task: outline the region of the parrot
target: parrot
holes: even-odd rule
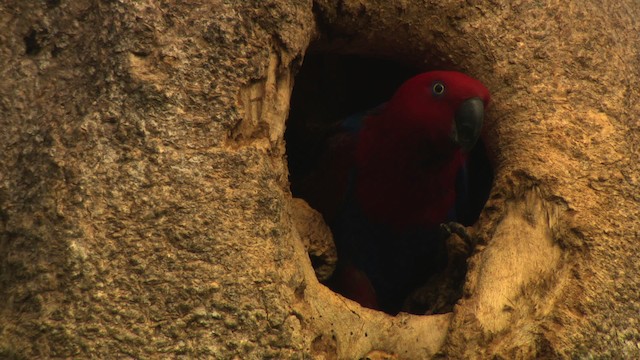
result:
[[[403,82],[387,102],[371,110],[353,115],[338,123],[333,130],[311,179],[298,187],[298,194],[323,215],[333,234],[338,260],[333,276],[326,283],[332,290],[366,307],[394,314],[400,311],[407,296],[424,282],[426,278],[446,265],[445,235],[441,225],[459,219],[466,190],[465,164],[468,154],[480,137],[485,110],[490,100],[489,91],[480,81],[457,71],[429,71],[417,75]]]

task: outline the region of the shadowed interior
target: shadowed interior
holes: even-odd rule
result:
[[[350,115],[373,108],[387,101],[405,80],[425,70],[412,68],[387,59],[320,53],[312,53],[307,55],[296,79],[291,101],[291,107],[285,135],[291,189],[293,196],[305,199],[313,207],[317,209],[313,196],[307,196],[300,185],[307,175],[314,171],[325,147],[326,141],[335,131],[335,125]],[[476,222],[489,194],[493,179],[493,172],[481,139],[470,154],[467,165],[469,180],[468,184],[469,200],[466,207],[467,211],[458,215],[457,221],[468,227]],[[433,296],[428,305],[404,310],[413,313],[439,313],[451,311],[452,307],[460,296],[466,270],[466,262],[456,262],[456,270],[443,273],[434,272],[425,278],[425,292],[442,292],[442,283],[445,282],[450,293],[445,296]],[[443,248],[442,253],[435,255],[446,262],[447,254]],[[315,268],[318,259],[313,258]]]

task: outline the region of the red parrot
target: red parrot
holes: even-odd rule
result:
[[[403,83],[388,102],[368,113],[351,117],[340,124],[338,134],[332,137],[321,163],[312,175],[313,179],[301,187],[300,195],[323,214],[332,230],[338,252],[338,266],[328,285],[338,292],[366,306],[394,314],[400,311],[405,298],[431,274],[446,265],[446,255],[443,259],[445,239],[440,229],[440,224],[456,220],[456,205],[464,195],[460,188],[467,154],[479,138],[483,121],[484,110],[490,99],[489,91],[481,82],[461,73],[452,71],[433,71],[420,74]]]

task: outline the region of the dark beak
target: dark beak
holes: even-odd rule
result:
[[[459,106],[455,113],[454,124],[455,122],[452,132],[452,138],[453,142],[461,147],[464,151],[468,151],[474,146],[480,135],[483,121],[484,111],[484,103],[480,98],[475,97],[466,100]]]

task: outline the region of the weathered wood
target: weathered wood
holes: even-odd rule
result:
[[[175,3],[152,1],[3,1],[0,5],[0,145],[0,358],[101,357],[307,358],[330,359],[381,358],[420,359],[438,355],[449,358],[640,357],[640,263],[636,258],[640,236],[640,6],[635,0],[558,2],[550,1],[377,1],[373,0],[245,1],[216,0]],[[482,241],[469,262],[464,297],[449,315],[389,317],[337,296],[317,282],[293,219],[297,219],[288,186],[283,134],[296,73],[311,42],[317,51],[382,56],[419,68],[446,67],[464,71],[483,81],[494,95],[484,136],[497,172],[492,195],[474,229]]]

